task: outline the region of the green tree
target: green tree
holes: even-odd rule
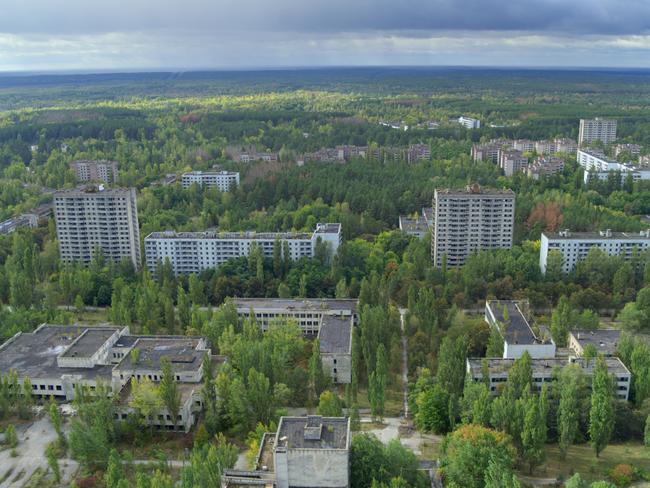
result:
[[[530,395],[526,401],[523,428],[521,436],[521,441],[523,456],[529,466],[529,473],[532,474],[534,468],[542,463],[545,458],[545,445],[547,433],[546,419],[543,404],[546,400],[542,398],[546,395],[545,388],[539,397]]]
[[[644,444],[646,447],[650,447],[650,416],[649,414],[645,421],[644,438]]]
[[[324,389],[326,384],[326,377],[323,369],[323,365],[320,353],[320,344],[318,340],[315,340],[312,344],[312,354],[309,363],[310,391],[313,399],[318,398]]]
[[[454,339],[446,335],[441,344],[438,356],[438,367],[436,377],[436,382],[451,395],[458,398],[462,394],[466,370],[466,360],[468,348],[468,338],[464,336]]]
[[[18,441],[16,432],[14,424],[10,424],[6,427],[5,432],[5,442],[9,447],[13,449],[17,447]]]
[[[551,336],[558,347],[565,347],[567,343],[567,338],[574,314],[567,296],[563,296],[559,299],[557,307],[554,310],[551,317]]]
[[[163,405],[159,390],[148,378],[144,377],[139,381],[132,377],[131,383],[132,395],[128,405],[139,414],[141,420],[144,422],[151,421],[155,415],[160,411]],[[150,422],[151,428],[153,430],[153,422]]]
[[[54,449],[52,445],[48,445],[45,452],[48,465],[51,471],[53,476],[56,483],[59,483],[61,479],[61,474],[60,469],[56,455]]]
[[[485,479],[488,468],[490,462],[496,463],[504,469],[510,469],[515,453],[510,437],[506,434],[480,426],[470,424],[460,427],[448,436],[443,444],[443,463],[446,479],[457,486],[465,488],[483,488],[485,484]]]
[[[450,430],[448,409],[450,397],[446,390],[437,383],[434,387],[421,392],[418,396],[417,401],[417,412],[415,416],[415,423],[418,429],[428,432],[432,432],[439,435],[447,433]]]
[[[581,391],[583,387],[582,369],[576,365],[570,365],[562,369],[559,380],[559,385],[560,399],[557,413],[558,435],[558,442],[562,459],[566,458],[566,454],[569,448],[574,442],[579,431],[580,419],[579,411]]]
[[[605,361],[603,357],[599,357],[593,370],[592,384],[591,405],[589,421],[589,433],[592,446],[597,458],[608,444],[613,430],[614,416],[612,388],[611,382]]]
[[[490,459],[485,474],[485,481],[484,488],[521,488],[521,484],[509,465],[503,463],[501,459]]]
[[[343,416],[343,412],[340,400],[338,396],[334,393],[330,391],[323,391],[320,396],[318,408],[317,410],[318,414],[327,417],[339,417]]]
[[[171,363],[168,357],[163,357],[161,360],[161,370],[162,374],[158,390],[161,400],[168,412],[174,425],[177,423],[181,405],[181,396],[172,370]]]
[[[119,454],[116,449],[111,449],[109,457],[106,471],[104,475],[104,482],[107,488],[117,488],[121,480],[124,479],[124,471],[121,458]]]
[[[190,325],[191,319],[191,306],[190,302],[182,285],[179,283],[177,290],[177,299],[178,321],[180,326],[183,331]]]

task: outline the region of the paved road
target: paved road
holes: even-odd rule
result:
[[[30,478],[37,469],[47,470],[48,466],[45,456],[45,450],[48,444],[56,440],[57,436],[48,417],[44,416],[28,424],[23,424],[16,427],[18,442],[16,450],[17,456],[11,458],[11,449],[6,449],[0,452],[0,480],[7,476],[6,480],[0,483],[0,488],[19,488]],[[59,464],[62,472],[62,486],[67,486],[72,476],[78,470],[78,464],[72,460],[61,460]]]

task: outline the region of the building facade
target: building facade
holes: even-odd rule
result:
[[[105,189],[100,185],[79,189],[58,191],[54,193],[54,212],[61,259],[64,262],[80,262],[86,264],[90,262],[96,249],[100,249],[107,260],[117,262],[126,259],[130,260],[137,270],[141,264],[140,237],[136,201],[136,193],[134,188],[124,189]]]
[[[431,253],[434,266],[442,266],[445,261],[447,266],[461,266],[469,254],[488,249],[508,249],[512,247],[515,204],[515,194],[510,190],[493,190],[483,189],[475,183],[463,190],[437,189],[434,193]]]
[[[567,358],[531,359],[532,373],[532,381],[533,391],[539,392],[544,384],[552,382],[557,371],[571,364],[575,364],[580,367],[585,377],[590,381],[596,364],[596,358],[589,359],[571,357]],[[489,389],[493,395],[498,395],[508,379],[510,370],[515,360],[500,358],[468,358],[466,364],[467,372],[475,382],[483,381],[483,372],[486,368],[489,373]],[[615,393],[619,400],[628,400],[631,383],[631,373],[617,357],[607,357],[605,361],[609,373],[613,378]]]
[[[225,470],[221,480],[221,488],[236,488],[258,486],[269,488],[348,488],[350,484],[350,418],[326,417],[309,415],[302,417],[281,417],[276,432],[264,433],[252,471]]]
[[[176,275],[198,273],[204,270],[218,267],[233,258],[248,256],[255,245],[260,248],[265,258],[272,258],[275,244],[288,248],[289,254],[288,259],[297,260],[303,257],[315,257],[318,243],[324,243],[332,254],[335,255],[341,242],[341,225],[337,223],[319,223],[312,234],[300,233],[212,232],[182,232],[178,233],[173,231],[155,232],[145,237],[145,253],[147,266],[154,274],[158,264],[168,259]]]
[[[79,182],[103,182],[109,184],[117,182],[118,172],[118,164],[116,161],[98,160],[78,160],[70,163],[70,168]]]
[[[650,246],[650,230],[637,233],[615,232],[608,230],[596,232],[572,232],[567,229],[556,233],[543,232],[541,236],[540,257],[540,267],[542,274],[546,273],[549,253],[554,250],[560,252],[562,256],[562,272],[567,273],[573,270],[577,263],[585,259],[591,249],[596,248],[611,256],[619,256],[626,260],[630,260],[636,252],[646,251]]]
[[[504,172],[505,176],[511,177],[518,172],[526,171],[528,167],[528,158],[519,150],[510,150],[506,151],[500,151],[499,156],[499,166]]]
[[[594,119],[580,119],[578,144],[581,146],[586,144],[590,144],[595,141],[600,141],[606,144],[610,144],[616,140],[617,125],[617,121],[613,119],[606,119],[596,118]]]
[[[306,337],[319,339],[319,344],[322,361],[324,366],[329,372],[334,383],[346,384],[351,382],[352,368],[352,340],[353,328],[358,321],[357,308],[358,303],[356,299],[257,299],[235,298],[232,301],[241,320],[252,318],[263,331],[267,331],[274,322],[290,320],[295,322]]]
[[[31,333],[18,333],[0,346],[0,372],[15,371],[20,384],[29,379],[34,397],[44,400],[53,397],[58,400],[68,402],[74,400],[77,388],[82,387],[92,393],[102,386],[116,399],[115,421],[125,420],[135,412],[131,406],[133,382],[147,379],[158,385],[162,377],[162,359],[167,358],[170,362],[180,395],[180,407],[177,418],[173,420],[165,408],[144,421],[159,430],[189,431],[202,407],[201,395],[202,363],[206,354],[214,364],[218,365],[224,362],[225,358],[212,355],[206,340],[200,337],[168,336],[148,336],[130,335],[128,327],[43,324]]]
[[[458,123],[468,129],[479,129],[481,125],[480,119],[476,119],[471,117],[462,116],[458,118]]]
[[[182,187],[185,189],[189,188],[192,184],[197,184],[202,187],[215,188],[222,192],[227,192],[239,186],[240,180],[240,175],[238,172],[222,171],[191,171],[193,172],[183,173],[181,181]]]

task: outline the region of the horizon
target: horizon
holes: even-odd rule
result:
[[[309,2],[278,0],[271,3],[255,0],[209,2],[205,0],[132,0],[124,7],[107,2],[28,0],[6,0],[0,22],[0,72],[77,70],[156,71],[181,66],[191,69],[248,69],[252,67],[357,66],[526,66],[650,68],[650,2],[629,2],[622,6],[618,0],[577,0],[567,3],[550,0],[520,0],[515,3],[502,0],[411,0],[397,4],[388,0],[369,0],[351,3],[344,0],[313,0]]]

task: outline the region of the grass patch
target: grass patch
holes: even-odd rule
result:
[[[434,460],[440,458],[441,448],[441,442],[432,440],[423,440],[420,446],[421,453],[420,458],[427,460]]]
[[[560,475],[566,479],[578,471],[584,479],[592,481],[606,478],[610,470],[618,464],[630,464],[642,470],[650,472],[650,450],[639,443],[610,444],[601,454],[599,458],[595,457],[593,450],[589,444],[573,445],[568,451],[566,459],[562,460],[560,456],[559,447],[555,444],[547,445],[547,459],[545,464],[535,470],[533,476],[540,477],[556,478]],[[527,475],[527,469],[523,469],[522,473]]]

